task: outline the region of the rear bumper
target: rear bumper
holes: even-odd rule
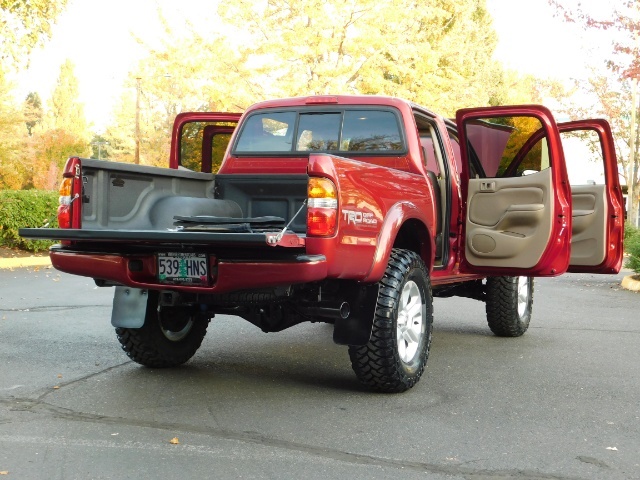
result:
[[[293,255],[285,259],[271,260],[261,260],[257,259],[236,261],[232,260],[218,259],[213,255],[209,255],[209,264],[210,276],[208,284],[196,286],[167,284],[157,281],[157,265],[156,256],[152,254],[141,254],[123,255],[115,254],[66,251],[55,247],[50,252],[51,264],[60,271],[142,289],[172,290],[196,293],[221,293],[319,281],[327,277],[327,261],[323,255]]]

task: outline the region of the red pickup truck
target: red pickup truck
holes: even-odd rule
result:
[[[70,157],[63,173],[57,229],[21,229],[22,237],[59,239],[49,252],[54,267],[62,271],[93,278],[99,286],[115,286],[112,321],[123,349],[135,362],[152,367],[172,367],[188,361],[200,346],[210,320],[218,313],[240,316],[266,332],[276,332],[306,321],[333,323],[333,341],[347,346],[357,379],[376,391],[399,392],[412,388],[424,371],[432,340],[433,297],[465,296],[486,302],[487,324],[497,336],[518,337],[527,330],[532,314],[533,276],[556,276],[568,271],[615,274],[621,266],[623,209],[612,136],[606,120],[594,120],[557,124],[546,107],[531,105],[458,110],[455,122],[438,116],[419,105],[396,98],[369,96],[313,96],[262,102],[239,114],[193,112],[177,115],[172,135],[169,169]],[[602,181],[570,186],[563,147],[566,138],[587,139],[590,155],[595,152],[604,174]]]

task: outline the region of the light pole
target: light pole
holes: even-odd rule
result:
[[[140,107],[141,87],[141,83],[142,77],[138,76],[136,79],[136,102],[135,125],[135,144],[134,163],[139,165],[140,161],[140,145],[141,141],[140,124]],[[172,75],[167,73],[161,76],[165,78],[171,78]]]
[[[101,160],[101,147],[104,145],[108,145],[109,143],[105,141],[95,141],[97,142],[92,142],[91,145],[97,145],[98,147],[98,159]]]
[[[135,146],[134,163],[139,165],[140,161],[140,105],[141,83],[141,77],[136,77],[136,103],[135,126]]]

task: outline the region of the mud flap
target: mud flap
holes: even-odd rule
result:
[[[131,328],[140,328],[144,325],[148,298],[148,291],[129,287],[116,286],[113,303],[111,323],[114,327]]]
[[[357,286],[349,294],[347,300],[351,308],[351,314],[345,319],[340,318],[336,320],[334,325],[333,340],[336,344],[347,345],[366,345],[369,341],[371,334],[374,319],[379,287],[377,283],[375,284]]]

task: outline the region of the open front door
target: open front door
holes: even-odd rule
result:
[[[571,225],[571,194],[559,131],[551,114],[545,107],[532,105],[467,109],[458,111],[456,118],[460,139],[462,162],[461,180],[463,201],[460,269],[464,272],[492,275],[535,276],[555,276],[565,272],[569,264]]]
[[[562,141],[571,188],[572,204],[572,225],[571,252],[569,272],[616,273],[620,270],[623,253],[624,215],[622,193],[619,182],[617,161],[613,139],[609,125],[605,120],[597,119],[563,123],[558,125]]]

